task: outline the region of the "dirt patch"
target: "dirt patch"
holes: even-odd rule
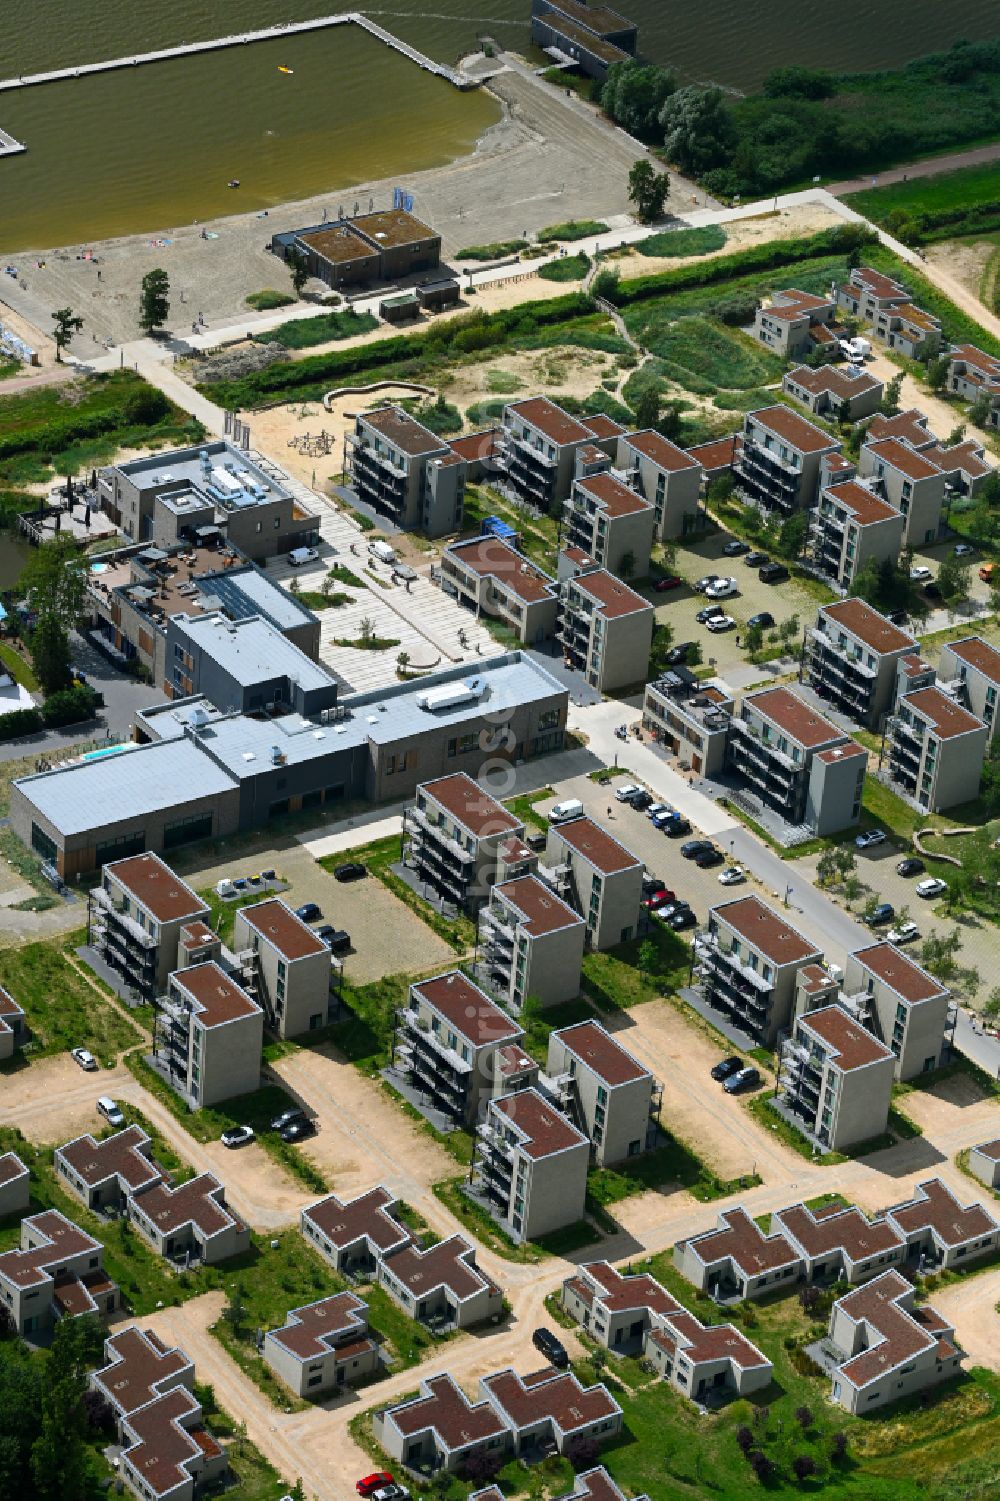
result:
[[[983,273],[997,246],[997,239],[970,240],[958,239],[938,242],[926,247],[925,258],[932,267],[940,267],[979,300]]]
[[[936,1140],[949,1140],[956,1132],[968,1141],[985,1139],[974,1134],[978,1128],[991,1135],[996,1135],[997,1107],[995,1099],[985,1095],[976,1082],[966,1074],[958,1073],[923,1089],[914,1090],[901,1099],[901,1107],[910,1118],[920,1125],[926,1134]]]
[[[107,1124],[96,1112],[96,1099],[102,1094],[117,1095],[133,1076],[124,1068],[85,1073],[67,1054],[40,1059],[13,1073],[3,1075],[0,1087],[3,1121],[18,1127],[28,1139],[38,1144],[61,1144],[84,1131],[100,1129]]]

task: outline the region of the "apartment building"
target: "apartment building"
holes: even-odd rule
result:
[[[917,650],[914,639],[861,598],[850,598],[819,607],[814,625],[806,633],[803,667],[805,680],[834,708],[872,730],[877,730],[894,703],[899,660]]]
[[[954,1007],[950,991],[894,945],[882,940],[848,955],[843,989],[848,1007],[896,1055],[896,1077],[903,1082],[941,1066],[947,1031],[954,1021]]]
[[[612,574],[633,577],[644,577],[648,574],[651,549],[657,524],[656,510],[653,504],[608,471],[575,480],[563,507],[562,543],[577,547]]]
[[[918,452],[927,450],[938,441],[928,427],[928,417],[919,408],[910,408],[889,417],[877,412],[866,425],[865,436],[869,442],[892,439],[899,441]]]
[[[868,267],[857,267],[851,270],[849,281],[836,287],[838,305],[853,315],[868,323],[873,323],[880,312],[908,303],[910,295],[902,284]]]
[[[154,1025],[152,1063],[193,1110],[253,1092],[259,1087],[264,1016],[261,1006],[216,962],[210,961],[171,973],[167,992],[158,1007]]]
[[[647,683],[644,697],[642,727],[659,744],[673,753],[682,768],[712,778],[723,770],[734,701],[729,686],[719,679],[699,681],[685,669],[672,669],[659,679]]]
[[[477,965],[477,977],[509,1011],[518,1014],[529,996],[544,1009],[575,998],[579,994],[581,967],[585,943],[585,924],[583,918],[532,873],[494,885],[479,915],[478,941],[480,954]]]
[[[605,5],[588,5],[585,0],[532,0],[532,41],[543,50],[564,58],[569,57],[586,76],[604,82],[610,67],[635,55],[637,47],[637,26]]]
[[[250,1247],[251,1231],[227,1204],[223,1186],[213,1173],[205,1172],[177,1186],[159,1183],[128,1202],[128,1218],[160,1256],[186,1266],[197,1264],[213,1265],[245,1253]]]
[[[235,447],[227,439],[209,439],[196,447],[159,452],[104,468],[98,473],[98,494],[102,509],[131,542],[150,543],[160,550],[195,541],[209,529],[247,557],[259,562],[299,546],[314,544],[319,534],[319,518],[309,503],[309,492],[260,455]]]
[[[245,991],[262,1009],[270,1027],[285,1039],[325,1026],[330,1016],[331,955],[329,948],[301,918],[279,897],[237,909],[234,915],[233,950],[241,965]]]
[[[0,1154],[0,1219],[21,1213],[29,1207],[30,1199],[30,1170],[13,1151]]]
[[[581,817],[565,823],[549,826],[545,856],[547,868],[546,877],[558,893],[585,918],[588,946],[599,949],[611,948],[634,937],[638,930],[644,866],[641,861],[589,817]]]
[[[823,461],[826,456],[840,453],[842,444],[783,404],[748,412],[745,418],[741,446],[734,459],[733,470],[737,487],[748,500],[757,503],[766,513],[776,513],[779,519],[813,505],[823,480]]]
[[[932,1178],[918,1184],[911,1199],[886,1210],[886,1218],[906,1240],[908,1257],[924,1271],[959,1269],[973,1261],[992,1254],[1000,1244],[1000,1222],[978,1200],[964,1206],[940,1178]]]
[[[395,1043],[394,1064],[420,1099],[454,1125],[471,1125],[478,1119],[484,1099],[492,1093],[498,1049],[522,1036],[522,1029],[458,969],[410,985],[408,1007],[400,1014]]]
[[[344,468],[350,477],[349,482],[360,500],[404,530],[419,531],[434,538],[461,529],[467,466],[442,437],[437,436],[399,406],[389,406],[356,415],[354,431],[344,434]]]
[[[726,1024],[748,1034],[756,1045],[773,1048],[780,1033],[788,1030],[795,1005],[797,976],[803,967],[822,963],[821,951],[755,895],[728,900],[709,909],[708,927],[699,946],[701,988],[705,1003]]]
[[[949,350],[949,365],[947,375],[947,388],[965,400],[974,403],[982,396],[987,395],[993,404],[990,422],[995,426],[998,420],[997,399],[1000,395],[1000,360],[971,345],[961,345]]]
[[[334,1194],[303,1209],[300,1215],[300,1229],[317,1251],[336,1271],[362,1279],[371,1277],[380,1261],[409,1245],[412,1238],[409,1232],[394,1215],[397,1199],[383,1186],[377,1186],[347,1202]]]
[[[877,1216],[870,1218],[855,1206],[826,1205],[813,1209],[799,1202],[774,1213],[770,1221],[770,1232],[782,1234],[801,1256],[804,1279],[809,1282],[827,1284],[842,1281],[856,1286],[904,1262],[907,1255],[906,1240],[886,1218]]]
[[[831,1312],[828,1341],[837,1353],[830,1387],[833,1400],[857,1417],[956,1376],[965,1355],[955,1341],[955,1330],[930,1304],[915,1305],[916,1289],[896,1271],[892,1270],[836,1301]]]
[[[699,1233],[677,1243],[674,1249],[674,1261],[679,1271],[696,1287],[719,1301],[735,1301],[753,1298],[772,1291],[781,1284],[789,1286],[801,1275],[802,1260],[798,1252],[784,1235],[776,1230],[766,1235],[741,1206],[718,1214],[718,1228]]]
[[[752,331],[755,338],[774,352],[788,359],[799,357],[809,352],[814,346],[813,330],[820,325],[827,327],[834,321],[836,306],[832,300],[790,288],[773,292],[769,303],[758,306]]]
[[[22,1047],[29,1037],[24,1011],[4,987],[0,984],[0,1062],[12,1058],[15,1052]]]
[[[869,564],[896,563],[902,547],[905,523],[902,513],[863,484],[851,479],[822,489],[819,501],[810,518],[807,549],[816,568],[841,589],[849,590],[855,578]]]
[[[1000,1187],[1000,1137],[971,1148],[969,1153],[968,1166],[970,1172],[989,1188],[994,1189]]]
[[[922,347],[928,339],[942,340],[942,323],[935,316],[907,301],[878,310],[872,324],[872,331],[875,337],[889,348],[911,359],[918,359],[923,351]]]
[[[996,715],[998,694],[1000,690],[1000,652],[980,637],[970,636],[946,644],[942,647],[937,673],[939,684],[948,685],[948,692],[960,684],[961,704],[986,725],[990,743],[996,731]]]
[[[165,1176],[153,1158],[150,1137],[140,1126],[132,1124],[99,1141],[87,1132],[55,1149],[53,1165],[64,1187],[78,1198],[92,1212],[102,1214],[120,1214],[126,1212],[129,1200],[162,1182]]]
[[[505,406],[495,455],[502,481],[520,497],[551,513],[567,499],[581,467],[604,468],[615,449],[622,427],[599,414],[589,418],[573,418],[547,397],[531,397]],[[588,467],[587,456],[578,464],[578,453],[584,447],[594,450]]]
[[[856,366],[823,365],[816,368],[799,366],[784,375],[782,385],[784,391],[807,408],[815,416],[841,422],[856,422],[877,413],[885,384],[863,368]]]
[[[552,636],[556,630],[557,592],[554,581],[506,541],[495,536],[482,536],[450,543],[442,554],[439,578],[443,591],[480,616],[496,619],[516,632],[521,645],[537,645]]]
[[[663,1086],[596,1021],[585,1021],[549,1034],[546,1074],[560,1087],[560,1098],[567,1112],[590,1139],[594,1160],[600,1167],[642,1154],[655,1140]]]
[[[177,968],[181,930],[190,922],[211,919],[211,909],[157,854],[143,853],[108,862],[102,869],[101,884],[88,893],[88,943],[106,971],[110,971],[117,990],[127,998],[148,1003],[166,991],[169,974]]]
[[[376,1273],[378,1282],[408,1316],[439,1331],[468,1328],[489,1320],[496,1321],[502,1312],[503,1291],[476,1265],[476,1247],[462,1235],[455,1234],[425,1250],[412,1243],[377,1262]]]
[[[315,1302],[289,1311],[283,1326],[266,1331],[261,1354],[264,1361],[298,1398],[320,1398],[361,1380],[377,1371],[379,1364],[379,1347],[368,1332],[368,1305],[351,1292],[339,1292]]]
[[[905,800],[922,811],[937,812],[973,800],[978,794],[984,760],[991,728],[935,685],[901,694],[887,724],[886,767],[890,786]]]
[[[618,470],[626,474],[631,488],[654,507],[656,537],[663,542],[685,536],[696,524],[704,475],[704,471],[697,459],[651,429],[624,435],[618,441],[616,464]]]
[[[118,1288],[103,1268],[103,1245],[56,1210],[47,1210],[21,1221],[19,1248],[0,1253],[0,1297],[19,1337],[43,1334],[61,1318],[95,1314],[106,1316],[118,1305]]]
[[[492,1100],[477,1132],[472,1165],[472,1184],[475,1192],[508,1235],[517,1242],[531,1240],[580,1221],[584,1214],[591,1145],[586,1136],[532,1086]]]
[[[742,1397],[766,1388],[772,1380],[773,1368],[763,1353],[732,1325],[704,1325],[649,1274],[625,1275],[605,1261],[585,1263],[563,1284],[562,1305],[602,1346],[622,1354],[641,1352],[661,1376],[694,1401],[703,1402],[708,1392],[730,1392]]]
[[[830,834],[858,822],[868,754],[791,690],[779,686],[745,695],[738,716],[732,717],[727,747],[727,769],[739,778],[765,804],[776,811],[787,825],[807,828],[815,835]]]
[[[895,1058],[891,1051],[840,1005],[828,1005],[797,1016],[791,1035],[782,1045],[776,1105],[820,1150],[838,1152],[880,1136],[886,1129],[894,1082]]]
[[[940,468],[923,454],[915,451],[899,440],[891,438],[864,443],[860,451],[859,472],[861,478],[876,481],[886,499],[904,518],[903,546],[916,548],[936,542],[938,535],[941,511],[945,497],[945,477]]]
[[[579,560],[575,547],[560,553],[559,618],[557,633],[566,665],[585,675],[590,686],[605,694],[643,680],[647,670],[656,611],[646,599],[608,571]]]
[[[470,776],[462,771],[419,784],[414,805],[403,810],[403,861],[438,897],[473,915],[487,900],[491,886],[516,873],[526,860],[521,853],[525,825]]]
[[[321,664],[312,660],[269,622],[258,615],[234,621],[221,612],[196,615],[174,614],[167,623],[167,668],[162,691],[167,699],[187,700],[202,693],[211,704],[225,706],[227,712],[263,716],[271,720],[287,714],[321,717],[335,711],[343,681]]]

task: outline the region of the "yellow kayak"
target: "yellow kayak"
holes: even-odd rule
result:
[[[290,68],[283,66],[279,66],[277,71],[287,74],[291,75],[295,71]]]

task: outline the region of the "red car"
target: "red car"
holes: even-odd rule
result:
[[[683,581],[679,576],[673,575],[669,575],[656,580],[653,587],[655,592],[665,592],[680,587]]]
[[[657,909],[666,904],[676,900],[675,893],[667,888],[662,888],[643,900],[641,904],[643,908],[652,911]]]
[[[356,1491],[362,1497],[368,1497],[381,1488],[395,1484],[393,1476],[388,1472],[375,1472],[363,1478],[356,1482]]]

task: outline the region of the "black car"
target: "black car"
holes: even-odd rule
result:
[[[298,1121],[306,1119],[304,1111],[297,1106],[287,1109],[270,1122],[270,1130],[280,1132]]]
[[[687,842],[681,846],[681,853],[684,858],[689,859],[694,859],[700,854],[706,851],[714,848],[710,841],[700,838],[696,838]]]
[[[713,619],[724,615],[725,611],[718,604],[713,604],[703,608],[697,612],[696,619],[698,623],[704,624]]]
[[[722,1082],[743,1067],[743,1060],[735,1055],[721,1061],[710,1069],[711,1078],[718,1082]]]
[[[749,544],[738,539],[733,539],[725,544],[722,549],[723,556],[734,557],[740,556],[750,551]]]
[[[639,811],[644,811],[651,806],[653,802],[653,798],[645,789],[641,789],[638,793],[634,794],[626,800],[629,806]]]
[[[906,625],[908,617],[905,609],[897,609],[887,612],[886,618],[892,623],[898,626]]]
[[[300,1120],[293,1121],[279,1132],[280,1139],[287,1143],[293,1143],[311,1136],[315,1134],[316,1128],[312,1120],[304,1117]]]
[[[351,946],[350,934],[345,930],[338,930],[331,924],[325,924],[315,930],[317,937],[335,954],[348,951]]]
[[[367,873],[366,868],[363,864],[356,862],[349,862],[334,868],[333,873],[335,879],[340,882],[348,882],[364,878]]]
[[[685,664],[689,652],[696,643],[688,642],[684,642],[675,646],[668,651],[664,660],[668,666],[675,666]]]
[[[296,909],[296,914],[303,922],[314,922],[322,917],[322,911],[316,902],[306,902]]]
[[[910,877],[924,872],[926,867],[923,861],[916,856],[906,857],[899,861],[896,867],[896,873],[903,877]]]
[[[690,904],[685,900],[681,899],[677,899],[673,901],[665,904],[656,909],[656,915],[665,921],[669,921],[671,918],[684,911],[690,911]]]
[[[559,1369],[566,1369],[569,1364],[568,1354],[562,1342],[548,1328],[540,1327],[533,1332],[532,1342],[535,1347],[549,1362],[553,1366]]]
[[[539,851],[545,849],[547,841],[547,836],[545,832],[538,830],[526,834],[525,838],[525,842],[529,849],[535,851]]]
[[[691,829],[690,822],[681,816],[671,820],[663,826],[663,830],[668,837],[675,838],[690,833]]]
[[[697,925],[696,915],[690,907],[685,907],[671,915],[667,920],[669,927],[676,932]]]
[[[717,848],[711,847],[697,854],[694,858],[696,866],[703,869],[713,867],[724,862],[724,856]]]
[[[752,628],[769,629],[774,627],[775,623],[774,618],[770,612],[764,611],[756,614],[749,618],[747,622],[748,627]]]
[[[642,877],[642,893],[644,897],[651,895],[655,892],[666,889],[666,884],[663,879],[645,873]]]
[[[758,1070],[752,1067],[743,1067],[724,1081],[723,1088],[728,1093],[737,1093],[745,1088],[758,1087],[761,1082],[761,1076]]]
[[[789,570],[785,565],[777,562],[767,562],[758,569],[758,578],[765,583],[770,584],[789,579]]]

